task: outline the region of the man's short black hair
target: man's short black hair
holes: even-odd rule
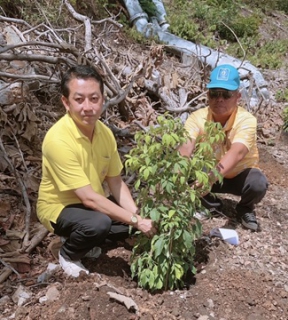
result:
[[[98,83],[99,81],[100,89],[100,90],[103,96],[104,92],[104,87],[103,80],[99,73],[98,72],[94,67],[87,65],[78,65],[70,68],[63,76],[61,82],[61,92],[64,97],[67,98],[69,97],[69,89],[68,84],[71,80],[75,78],[80,79],[86,79],[90,78],[95,79]]]

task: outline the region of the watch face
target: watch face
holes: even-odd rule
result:
[[[131,219],[132,223],[137,223],[138,221],[137,217],[136,216],[132,216]]]

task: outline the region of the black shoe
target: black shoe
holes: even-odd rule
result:
[[[257,231],[258,229],[258,225],[256,217],[254,213],[252,212],[246,212],[248,213],[244,213],[241,217],[241,222],[243,226],[254,231]]]

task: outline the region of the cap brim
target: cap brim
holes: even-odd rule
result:
[[[240,87],[237,85],[233,85],[225,83],[218,82],[216,83],[211,83],[207,84],[206,88],[210,89],[214,88],[218,88],[222,89],[231,90],[233,91],[238,89]]]

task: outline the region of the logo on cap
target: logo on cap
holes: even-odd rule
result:
[[[230,80],[229,79],[230,70],[227,68],[220,68],[217,75],[217,80],[226,81]]]

